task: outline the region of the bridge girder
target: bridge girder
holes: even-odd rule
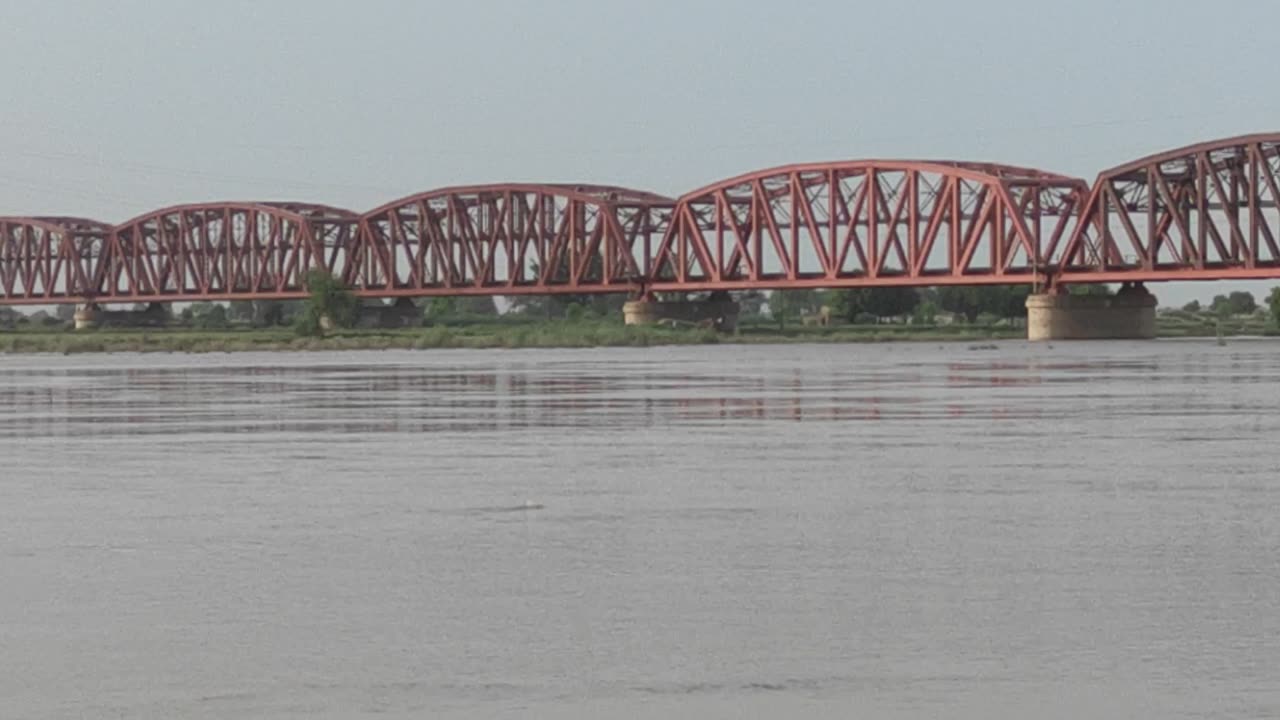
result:
[[[331,272],[366,297],[744,290],[774,288],[1129,282],[1172,280],[1280,278],[1280,132],[1221,139],[1151,155],[1101,173],[1093,184],[1052,172],[992,163],[927,160],[866,160],[788,165],[729,178],[676,198],[607,184],[509,183],[443,188],[404,197],[363,214],[306,202],[231,202],[187,204],[156,210],[116,226],[76,217],[0,217],[0,305],[304,298],[306,272],[316,267]]]

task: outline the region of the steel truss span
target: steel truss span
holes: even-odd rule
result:
[[[96,222],[64,218],[0,220],[0,282],[6,303],[91,302],[167,302],[174,301],[305,298],[305,275],[311,268],[345,269],[357,246],[358,216],[348,211],[302,203],[209,203],[173,207],[149,213],[114,227]]]
[[[1089,189],[1084,181],[1023,168],[964,162],[858,161],[841,163],[786,166],[730,179],[680,198],[672,225],[655,255],[652,290],[725,290],[767,287],[826,287],[1047,282],[1048,259],[1071,233]]]
[[[297,203],[218,203],[167,208],[132,220],[116,228],[108,252],[100,266],[95,297],[135,301],[185,300],[215,298],[233,299],[283,299],[305,297],[305,275],[313,267],[335,271],[345,267],[357,245],[355,230],[359,219],[354,213],[326,206]]]
[[[361,215],[325,205],[276,202],[201,203],[157,210],[119,225],[72,217],[0,217],[0,304],[111,303],[304,298],[308,271],[323,268],[369,298],[463,295],[692,292],[778,288],[1014,284],[1048,287],[1071,283],[1280,278],[1280,133],[1223,139],[1153,155],[1102,173],[1094,183],[1038,170],[985,163],[945,161],[854,161],[784,166],[718,182],[675,199],[621,187],[562,184],[500,184],[448,188],[412,195]]]
[[[1157,154],[1105,171],[1097,178],[1083,211],[1083,220],[1058,261],[1057,275],[1062,282],[1105,282],[1216,279],[1280,278],[1280,133],[1235,137]]]
[[[0,218],[0,304],[54,303],[80,300],[96,295],[98,271],[112,237],[113,227],[94,220],[66,217]]]
[[[363,295],[385,297],[434,295],[633,292],[650,274],[653,249],[669,224],[674,199],[615,186],[535,185],[497,185],[451,188],[404,198],[365,214],[360,223],[360,252],[343,278]]]

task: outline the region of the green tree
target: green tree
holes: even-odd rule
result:
[[[1212,312],[1220,317],[1227,317],[1237,315],[1247,315],[1256,312],[1258,308],[1257,302],[1252,293],[1241,291],[1236,291],[1226,295],[1216,295],[1210,308]]]
[[[220,304],[204,301],[193,303],[182,310],[178,317],[184,324],[194,327],[208,329],[222,329],[228,324],[227,308]]]
[[[625,294],[616,293],[596,295],[584,294],[532,295],[511,296],[507,298],[508,313],[533,318],[544,319],[565,318],[568,306],[576,304],[586,309],[593,315],[601,317],[612,317],[621,316],[623,305],[629,300]]]
[[[290,306],[295,304],[271,300],[253,301],[253,311],[251,321],[257,327],[273,327],[287,324],[290,313]],[[295,315],[298,309],[294,308]]]
[[[1202,310],[1202,305],[1198,300],[1194,300],[1183,306],[1182,311],[1190,313],[1200,313]]]
[[[1252,293],[1245,291],[1234,291],[1229,294],[1228,298],[1228,302],[1234,315],[1250,315],[1256,313],[1258,309],[1258,305],[1256,299]]]
[[[922,300],[913,313],[913,323],[921,325],[932,325],[936,323],[937,316],[940,312],[940,307],[932,300]]]
[[[839,290],[831,293],[826,303],[831,307],[833,316],[841,318],[849,322],[856,322],[859,316],[866,314],[864,303],[865,295],[859,291],[853,290]]]
[[[491,296],[462,296],[457,299],[457,310],[460,314],[479,317],[495,317],[499,314],[495,299]]]
[[[194,315],[194,325],[199,328],[210,330],[218,330],[227,328],[229,324],[227,309],[223,304],[206,304]]]
[[[249,324],[253,324],[255,317],[254,301],[232,301],[227,314],[230,319],[234,321]]]
[[[43,326],[50,327],[60,324],[61,322],[56,316],[45,310],[38,310],[31,314],[30,318],[30,322],[34,324],[38,324]]]
[[[300,335],[322,335],[325,328],[326,322],[334,327],[343,328],[354,327],[359,320],[360,310],[360,301],[342,282],[327,272],[317,269],[307,273],[306,280],[309,295],[305,312],[297,320],[295,326]]]
[[[247,324],[257,327],[268,327],[285,324],[285,303],[273,300],[231,301],[228,310],[228,317],[232,322]]]
[[[564,318],[570,305],[576,304],[584,308],[587,313],[600,317],[621,316],[623,307],[629,298],[623,293],[602,294],[519,295],[507,298],[508,313],[536,318]],[[553,283],[566,283],[570,277],[570,255],[561,252],[557,264],[550,274],[549,281]],[[603,254],[596,253],[589,259],[585,277],[603,277]],[[529,267],[531,277],[541,277],[542,271],[537,261],[532,261]]]
[[[424,320],[430,324],[441,324],[457,318],[458,313],[458,302],[457,298],[447,296],[431,297],[424,311]]]
[[[786,321],[797,319],[804,315],[810,315],[819,312],[823,304],[823,296],[819,291],[812,289],[799,289],[795,290],[779,290],[771,292],[768,298],[768,305],[771,317],[778,322],[780,327],[785,327]]]
[[[740,306],[740,316],[745,318],[748,317],[757,317],[762,315],[768,298],[763,292],[756,290],[742,292],[737,294],[736,299]]]
[[[975,323],[981,315],[991,315],[1001,319],[1011,319],[1023,317],[1026,311],[1026,302],[1031,290],[1028,286],[947,286],[938,289],[938,305],[947,311],[964,317],[968,323]]]
[[[788,319],[793,316],[793,309],[789,308],[787,298],[783,291],[774,291],[769,294],[767,305],[771,317],[778,325],[780,329],[784,329]]]
[[[879,319],[903,317],[912,314],[920,302],[920,296],[917,289],[909,287],[888,287],[884,288],[868,288],[860,291],[863,295],[863,305],[867,313],[875,316]]]
[[[907,287],[882,287],[835,291],[826,303],[831,306],[833,314],[856,322],[859,316],[867,315],[875,317],[878,323],[880,319],[911,316],[922,300],[919,289]]]
[[[784,306],[792,316],[811,315],[820,311],[824,301],[823,294],[817,289],[797,289],[791,290],[779,291],[773,294],[785,298]]]
[[[1026,304],[1031,292],[1030,286],[998,286],[991,289],[989,297],[991,302],[985,311],[1005,320],[1009,320],[1024,317],[1027,311]]]
[[[1273,324],[1280,328],[1280,286],[1272,289],[1267,300]]]
[[[979,288],[974,286],[945,286],[938,289],[938,303],[941,308],[950,313],[964,317],[967,322],[971,324],[976,322],[983,309],[983,298]]]
[[[500,314],[494,296],[451,296],[435,297],[427,300],[424,306],[424,317],[429,322],[442,322],[469,317],[495,317]]]
[[[1111,297],[1115,295],[1114,291],[1109,285],[1101,284],[1080,284],[1070,286],[1068,289],[1069,294],[1081,296],[1090,296]]]

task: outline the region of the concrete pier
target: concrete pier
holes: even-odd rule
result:
[[[1028,321],[1028,340],[1033,341],[1123,339],[1154,339],[1156,335],[1156,316],[1157,298],[1140,285],[1126,285],[1113,297],[1061,294],[1032,295],[1027,299]]]
[[[715,298],[705,301],[671,301],[637,300],[626,303],[623,308],[625,323],[629,325],[650,325],[666,323],[702,325],[712,327],[721,332],[732,332],[736,330],[740,311],[740,305],[731,299],[725,298]]]

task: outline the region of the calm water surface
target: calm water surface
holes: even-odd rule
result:
[[[882,718],[1280,718],[1280,342],[1215,343],[930,345],[739,347],[559,352],[465,352],[0,358],[0,717],[31,720],[97,718]]]

